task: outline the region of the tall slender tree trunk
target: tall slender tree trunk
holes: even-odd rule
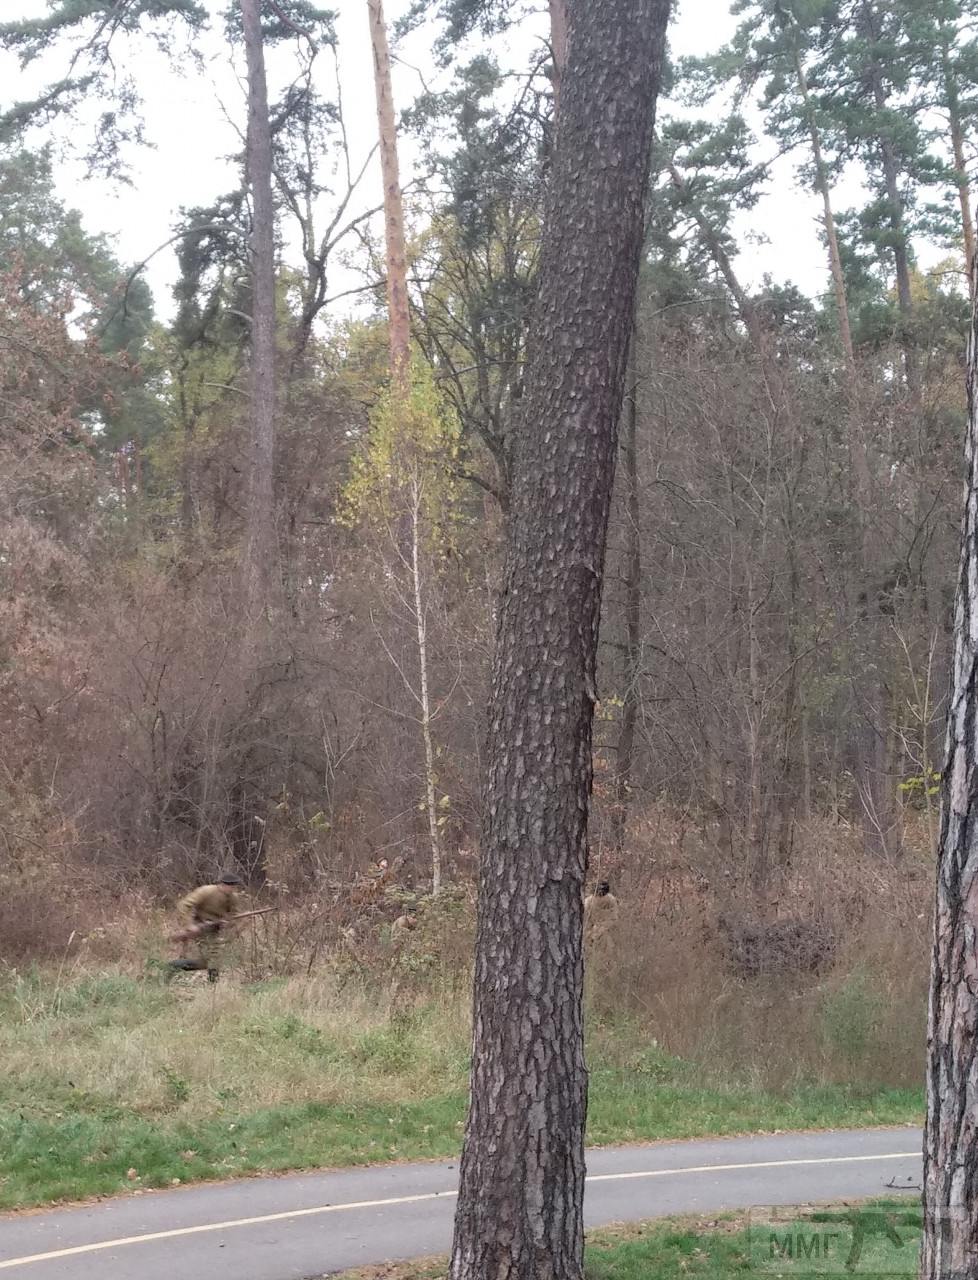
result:
[[[825,230],[831,276],[838,317],[839,329],[851,399],[855,400],[856,369],[847,293],[831,195],[831,187],[822,147],[821,136],[811,98],[806,74],[800,53],[795,46],[794,59],[798,89],[803,101],[811,145],[816,189],[821,197],[823,205],[823,225]]]
[[[568,63],[563,84],[541,253],[539,293],[532,326],[489,713],[474,1000],[472,1091],[461,1165],[451,1280],[581,1280],[583,1260],[584,1131],[587,1083],[583,1047],[582,893],[586,869],[598,622],[616,442],[643,227],[644,195],[669,0],[568,0]]]
[[[429,671],[427,641],[427,614],[424,596],[423,574],[420,557],[422,506],[421,480],[415,471],[411,489],[411,572],[419,668],[419,695],[422,736],[425,760],[425,802],[428,819],[432,870],[432,895],[436,896],[441,890],[442,860],[436,791],[435,755],[432,731],[432,716],[429,686]]]
[[[801,799],[803,817],[807,820],[812,816],[813,804],[813,774],[811,752],[810,714],[807,704],[803,703],[800,714],[800,745],[802,774]]]
[[[799,607],[799,592],[801,575],[796,538],[794,534],[794,511],[789,507],[791,523],[784,527],[788,549],[789,577],[789,606],[786,619],[788,668],[781,721],[782,744],[777,776],[777,865],[780,874],[790,864],[794,843],[794,835],[799,806],[803,805],[804,785],[799,759],[799,730],[802,714],[799,707],[801,682],[797,637],[803,609]]]
[[[549,0],[551,39],[551,48],[554,66],[554,89],[555,111],[559,110],[560,88],[566,67],[568,30],[567,25],[567,0]]]
[[[855,505],[861,530],[858,590],[864,600],[867,619],[865,645],[868,652],[878,651],[881,622],[876,605],[880,557],[876,534],[874,469],[860,408],[859,385],[846,286],[831,195],[831,187],[816,114],[798,44],[793,49],[796,81],[803,105],[809,133],[816,188],[822,200],[823,218],[846,375],[848,422],[847,437],[855,486]],[[868,705],[866,730],[859,748],[859,784],[865,811],[864,827],[870,846],[885,853],[892,842],[893,810],[892,781],[880,765],[881,754],[877,749],[877,733],[890,737],[887,713],[888,702],[882,672],[873,669],[865,675]],[[909,273],[904,246],[897,273],[905,283],[903,296],[909,301]],[[904,344],[909,378],[913,360]],[[878,73],[874,82],[876,93],[883,92]],[[899,204],[890,210],[900,212]],[[864,14],[865,23],[872,20]]]
[[[898,304],[902,316],[906,321],[913,315],[913,309],[910,270],[910,259],[906,233],[903,204],[899,186],[899,173],[895,151],[891,141],[884,136],[880,141],[880,146],[891,227],[893,231],[893,248]],[[875,77],[876,106],[881,110],[886,107],[886,99],[880,85],[880,78]],[[904,335],[905,347],[909,342],[909,337]]]
[[[967,276],[974,301],[974,282],[972,268],[975,256],[975,230],[971,206],[970,185],[964,149],[964,132],[961,115],[960,95],[957,76],[951,62],[950,42],[952,38],[946,23],[941,22],[941,59],[945,93],[945,104],[948,112],[950,140],[962,222]]]
[[[889,857],[899,852],[901,844],[899,810],[893,774],[895,735],[886,663],[888,625],[880,610],[881,568],[884,556],[873,506],[876,488],[870,454],[863,435],[857,400],[850,408],[850,439],[861,527],[861,554],[859,596],[865,626],[862,637],[865,666],[860,678],[865,707],[863,730],[858,745],[858,788],[863,809],[865,839],[870,849]],[[879,56],[881,33],[880,9],[874,0],[861,0],[857,17],[857,33],[873,50],[865,72],[879,118],[878,146],[891,231],[905,380],[909,400],[917,413],[921,412],[918,367],[912,327],[914,308],[911,286],[911,259],[897,153],[883,118],[891,102]]]
[[[976,247],[974,223],[971,205],[969,181],[964,150],[964,135],[959,116],[954,114],[951,121],[951,140],[961,213],[967,275],[973,298],[975,285],[972,267],[975,257]]]
[[[894,260],[898,306],[904,330],[901,338],[908,391],[915,397],[919,390],[918,372],[910,325],[914,310],[911,285],[909,240],[907,236],[904,204],[899,185],[899,165],[892,139],[885,127],[879,131],[879,154],[887,200],[889,221],[893,236],[892,248]],[[861,36],[874,46],[873,60],[867,68],[875,108],[882,115],[889,107],[889,96],[884,82],[883,69],[877,60],[875,47],[880,40],[880,19],[877,11],[868,0],[863,0],[861,7]]]
[[[637,372],[639,327],[636,316],[629,353],[622,450],[624,464],[626,540],[624,573],[626,630],[624,654],[624,684],[621,726],[617,744],[615,778],[615,800],[611,830],[611,847],[619,857],[624,852],[630,805],[638,708],[638,679],[641,657],[642,555],[640,520],[640,499],[637,457],[638,382]]]
[[[410,321],[407,288],[406,246],[402,195],[399,173],[396,124],[393,100],[390,55],[382,0],[367,0],[374,67],[374,79],[379,135],[384,207],[391,374],[393,384],[406,390],[410,367]]]
[[[748,657],[747,669],[748,683],[746,713],[743,718],[748,777],[747,796],[747,848],[752,882],[759,894],[768,887],[769,873],[766,792],[763,766],[767,752],[766,728],[767,704],[761,670],[760,639],[758,632],[758,614],[760,606],[752,561],[752,548],[748,548],[747,555],[744,608]]]
[[[873,659],[877,667],[877,687],[871,713],[870,731],[874,736],[876,761],[870,756],[870,774],[867,780],[866,799],[869,806],[869,818],[884,853],[893,854],[900,846],[895,780],[890,770],[894,745],[891,701],[887,691],[883,665],[885,649],[879,638],[881,627],[877,602],[881,584],[867,577],[867,607],[876,614],[876,625],[871,641]],[[907,391],[911,401],[920,413],[920,391],[916,352],[911,327],[914,308],[911,290],[909,251],[896,155],[892,142],[884,133],[879,142],[891,222],[899,309],[903,323],[902,344]],[[879,110],[885,109],[887,101],[879,68],[873,67],[874,97]],[[867,568],[879,565],[876,558],[867,560]],[[867,528],[867,538],[874,537],[874,530]]]
[[[384,200],[389,338],[391,381],[395,398],[406,410],[410,387],[410,318],[407,285],[406,243],[388,39],[382,0],[367,0],[374,67],[374,79]],[[437,895],[441,889],[442,861],[435,781],[435,760],[429,687],[426,612],[420,558],[421,482],[416,469],[410,489],[411,547],[402,557],[410,563],[419,667],[422,742],[425,760],[425,806],[428,818],[432,871],[432,894]]]
[[[252,277],[251,346],[251,455],[249,461],[249,498],[247,516],[247,538],[243,570],[247,631],[254,631],[269,602],[271,586],[275,579],[275,548],[273,476],[275,440],[275,312],[274,211],[272,188],[272,146],[259,0],[240,0],[247,64],[248,96],[248,120],[246,154],[247,172],[252,201],[251,271]]]
[[[966,441],[966,478],[959,572],[954,617],[954,645],[944,767],[941,786],[941,811],[928,1034],[927,1113],[924,1147],[924,1191],[925,1225],[920,1274],[923,1280],[971,1280],[978,1272],[978,1033],[978,831],[975,820],[978,815],[978,310],[973,310],[968,366],[969,419]]]
[[[181,497],[180,519],[182,536],[187,543],[193,535],[196,515],[194,496],[193,473],[193,449],[195,433],[195,415],[191,414],[186,392],[186,368],[187,358],[184,357],[176,378],[180,419],[183,429],[183,449],[180,467]]]
[[[132,500],[131,487],[130,465],[127,453],[127,448],[124,444],[115,454],[116,467],[119,483],[123,493],[124,506],[128,519],[131,515]]]

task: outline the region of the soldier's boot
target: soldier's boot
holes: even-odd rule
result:
[[[217,982],[219,977],[219,970],[215,968],[207,968],[207,981],[212,984]]]
[[[181,957],[170,961],[168,966],[172,972],[188,971],[198,971],[206,967],[202,962],[185,957]]]

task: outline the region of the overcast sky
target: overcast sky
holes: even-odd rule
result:
[[[76,165],[60,169],[59,186],[66,201],[82,211],[87,229],[111,233],[119,257],[128,263],[143,260],[171,234],[179,207],[206,203],[235,185],[235,172],[223,158],[239,147],[244,118],[243,88],[232,70],[228,55],[216,34],[208,41],[206,71],[175,77],[161,56],[149,53],[139,55],[139,82],[145,103],[146,133],[155,148],[130,152],[132,187],[86,179]],[[816,227],[818,207],[812,195],[795,187],[790,163],[777,166],[767,198],[736,226],[744,247],[737,266],[748,284],[758,284],[765,272],[780,281],[791,280],[812,295],[826,291],[826,272]],[[366,157],[374,141],[376,124],[365,0],[342,0],[337,24],[345,111],[355,163]],[[734,30],[727,0],[682,0],[669,33],[674,54],[705,53],[718,46]],[[175,266],[173,252],[168,250],[156,257],[147,272],[160,313],[169,315]],[[408,105],[421,87],[417,72],[400,66],[394,85],[398,108]],[[15,63],[0,59],[0,84],[15,88],[2,97],[26,97],[34,85],[18,75]],[[35,16],[46,11],[45,0],[3,0],[4,16]],[[381,201],[379,172],[373,166],[364,183],[361,204],[365,209]],[[427,36],[404,49],[404,57],[431,75],[426,56]],[[389,23],[408,8],[409,0],[386,0]],[[320,60],[324,92],[330,93],[331,62],[325,54]],[[337,273],[335,292],[349,281]],[[410,177],[411,152],[401,162]],[[45,79],[56,75],[58,67],[45,67]]]

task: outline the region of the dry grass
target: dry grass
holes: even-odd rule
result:
[[[102,975],[75,970],[57,985],[25,975],[15,975],[6,987],[0,1046],[7,1086],[36,1094],[43,1079],[70,1080],[72,1089],[110,1099],[115,1105],[147,1115],[167,1113],[177,1100],[187,1121],[211,1113],[215,1099],[259,1099],[265,1107],[311,1102],[349,1105],[368,1098],[375,1102],[408,1100],[459,1088],[464,1082],[467,1059],[467,1013],[461,1001],[436,1000],[408,1009],[395,1005],[391,990],[371,992],[366,985],[327,971],[311,979],[293,978],[248,989],[230,981],[210,987],[200,974],[166,988],[154,982],[137,982],[124,975]]]
[[[783,1087],[800,1079],[916,1086],[922,1078],[929,965],[933,863],[919,830],[899,864],[888,865],[859,853],[854,832],[839,824],[811,823],[791,872],[764,901],[746,891],[706,849],[688,838],[681,840],[661,816],[615,882],[624,905],[615,938],[595,949],[588,978],[592,1012],[599,1022],[614,1025],[625,1017],[638,1022],[671,1054],[706,1065],[721,1061],[773,1088]],[[718,922],[722,917],[758,925],[789,920],[823,941],[828,960],[812,970],[803,962],[749,977],[737,970]]]
[[[407,905],[400,890],[353,913],[349,899],[304,900],[244,928],[228,949],[226,974],[215,988],[193,974],[166,984],[158,961],[166,952],[167,913],[135,896],[102,895],[91,912],[79,887],[60,898],[41,968],[23,964],[0,972],[0,1204],[11,1205],[118,1190],[133,1166],[143,1186],[259,1170],[454,1154],[458,1146],[467,1084],[473,897],[465,889],[432,902],[411,901],[418,928],[394,939],[389,924]],[[588,1139],[597,1143],[765,1130],[911,1122],[919,1119],[924,1047],[930,884],[922,856],[888,869],[856,858],[840,834],[834,844],[823,831],[776,900],[761,904],[740,898],[711,864],[621,868],[614,886],[623,903],[616,929],[590,949],[587,998],[591,1095]],[[830,938],[830,962],[746,977],[732,962],[717,924],[720,909],[757,919],[807,921]]]
[[[297,1102],[408,1099],[463,1086],[468,1048],[469,967],[475,907],[464,891],[415,906],[419,927],[398,942],[390,938],[389,921],[405,908],[398,893],[352,920],[309,901],[255,921],[229,948],[230,978],[214,989],[182,977],[166,992],[160,982],[143,980],[154,960],[165,954],[166,913],[132,897],[102,905],[95,927],[82,931],[86,900],[79,896],[71,928],[40,976],[27,967],[10,970],[1,991],[0,1047],[8,1080],[25,1083],[48,1070],[141,1111],[167,1106],[175,1079],[183,1082],[190,1107],[206,1108],[216,1089],[273,1104]],[[693,1065],[701,1079],[736,1076],[761,1088],[783,1089],[798,1083],[916,1088],[922,1076],[930,914],[929,866],[920,854],[891,869],[852,856],[851,840],[821,832],[773,908],[774,915],[812,922],[832,938],[832,962],[813,973],[804,969],[745,978],[731,966],[717,927],[718,905],[736,913],[738,898],[711,866],[623,867],[616,888],[623,905],[615,930],[591,949],[587,979],[592,1047],[603,1063],[630,1070],[650,1049]]]

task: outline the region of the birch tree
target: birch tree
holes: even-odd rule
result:
[[[429,621],[437,563],[451,538],[455,503],[454,463],[459,447],[458,425],[425,368],[418,368],[410,385],[392,387],[374,410],[365,446],[356,458],[346,494],[348,515],[380,535],[384,587],[413,632],[416,659],[413,671],[404,668],[379,628],[375,628],[382,647],[405,687],[414,709],[410,717],[418,727],[423,756],[421,807],[426,815],[431,862],[433,896],[442,888],[442,830],[449,816],[450,797],[439,789],[435,722],[450,704],[449,696],[434,701],[429,650]]]

